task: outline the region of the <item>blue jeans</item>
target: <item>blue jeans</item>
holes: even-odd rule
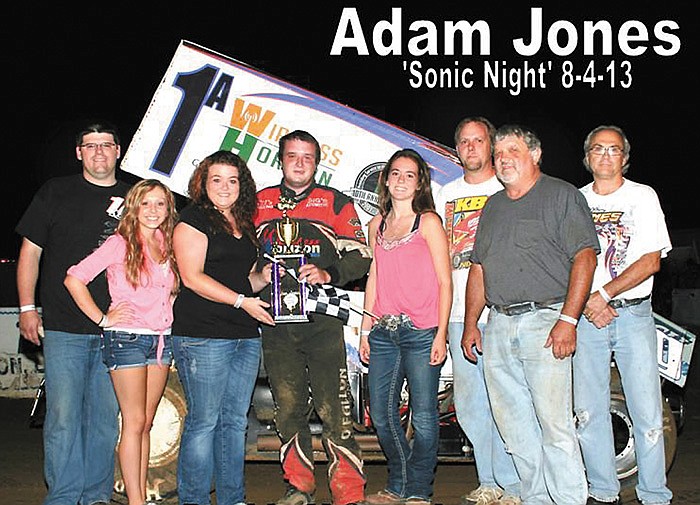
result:
[[[515,465],[521,480],[521,498],[525,505],[539,504],[582,505],[587,501],[587,490],[583,464],[575,429],[572,402],[571,358],[555,359],[550,348],[544,347],[550,331],[556,322],[561,308],[561,304],[554,310],[545,309],[509,317],[491,309],[483,338],[485,375],[494,418],[508,449],[513,456]]]
[[[479,482],[480,486],[491,488],[502,487],[508,496],[520,497],[520,481],[511,455],[506,452],[505,445],[497,428],[493,416],[486,387],[483,356],[477,355],[478,361],[474,363],[466,359],[461,347],[461,340],[464,327],[463,323],[451,322],[448,327],[449,345],[452,363],[454,402],[458,422],[472,445]],[[483,334],[483,328],[480,324],[480,329]]]
[[[432,494],[434,474],[437,458],[439,429],[437,397],[439,384],[440,366],[430,366],[430,355],[435,329],[417,329],[409,322],[404,322],[394,332],[375,325],[369,336],[370,349],[369,380],[370,408],[371,418],[387,460],[388,478],[386,489],[401,497],[418,497],[428,500]],[[401,425],[399,409],[403,379],[407,379],[410,395],[411,419],[414,432],[412,447]]]
[[[244,462],[245,458],[245,439],[247,427],[247,416],[260,362],[261,346],[260,338],[242,339],[212,339],[174,336],[172,340],[177,370],[186,398],[188,410],[181,439],[178,466],[178,495],[180,504],[209,505],[213,478],[218,505],[232,505],[245,502]]]
[[[43,430],[45,462],[44,466],[48,492],[43,505],[89,505],[99,501],[110,502],[114,485],[114,471],[115,449],[118,437],[118,405],[108,371],[102,360],[100,335],[75,334],[46,329],[43,344],[45,360],[46,414]]]
[[[621,377],[628,411],[632,420],[638,471],[637,495],[643,504],[667,504],[673,495],[666,485],[663,427],[662,400],[657,363],[657,340],[650,299],[638,305],[617,309],[619,316],[603,329],[599,329],[584,319],[580,320],[577,349],[574,359],[574,391],[575,409],[578,420],[578,432],[588,477],[590,495],[605,501],[617,497],[620,487],[616,472],[610,409],[610,362],[612,353]]]
[[[150,365],[158,365],[157,350],[160,336],[148,334],[138,334],[121,331],[105,331],[103,337],[103,361],[110,370],[114,370],[132,367],[142,367]],[[172,362],[172,352],[171,337],[167,334],[164,338],[164,346],[160,365],[169,366]]]

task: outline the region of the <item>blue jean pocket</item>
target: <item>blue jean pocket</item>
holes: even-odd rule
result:
[[[137,342],[140,335],[123,332],[112,332],[110,338],[113,344],[119,345]]]
[[[643,302],[637,305],[628,306],[628,310],[631,315],[638,317],[650,317],[652,314],[652,310],[651,303],[647,302]]]

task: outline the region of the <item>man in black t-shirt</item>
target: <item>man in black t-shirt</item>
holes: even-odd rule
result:
[[[87,256],[115,231],[129,185],[115,180],[116,163],[120,154],[119,136],[114,128],[105,124],[91,124],[76,135],[76,158],[82,162],[82,174],[51,179],[40,188],[15,229],[23,237],[17,267],[17,282],[20,308],[19,325],[21,336],[38,345],[42,345],[45,358],[45,378],[47,409],[43,431],[44,440],[45,478],[49,488],[43,505],[110,503],[114,481],[114,451],[118,437],[117,404],[106,366],[102,362],[100,334],[102,330],[81,312],[63,285],[67,269]],[[106,313],[110,302],[104,273],[88,286],[99,307]],[[37,311],[35,305],[36,288],[41,264],[40,296],[42,303],[42,316]]]

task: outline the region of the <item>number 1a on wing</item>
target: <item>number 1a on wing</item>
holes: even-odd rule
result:
[[[196,71],[188,73],[178,73],[173,83],[173,87],[180,89],[182,93],[181,100],[161,145],[155,157],[150,169],[165,175],[170,175],[181,153],[182,149],[203,106],[211,107],[221,112],[224,111],[226,102],[232,86],[233,77],[224,73],[215,81],[218,69],[210,65],[206,65]]]

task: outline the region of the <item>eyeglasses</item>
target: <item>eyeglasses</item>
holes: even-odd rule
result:
[[[611,157],[616,157],[620,156],[625,152],[619,147],[614,145],[610,146],[604,146],[596,144],[589,149],[589,153],[592,153],[599,156],[603,156],[607,153]]]
[[[116,147],[116,143],[112,142],[104,142],[100,143],[88,143],[82,144],[79,146],[89,151],[96,151],[98,148],[104,150],[111,150]]]

